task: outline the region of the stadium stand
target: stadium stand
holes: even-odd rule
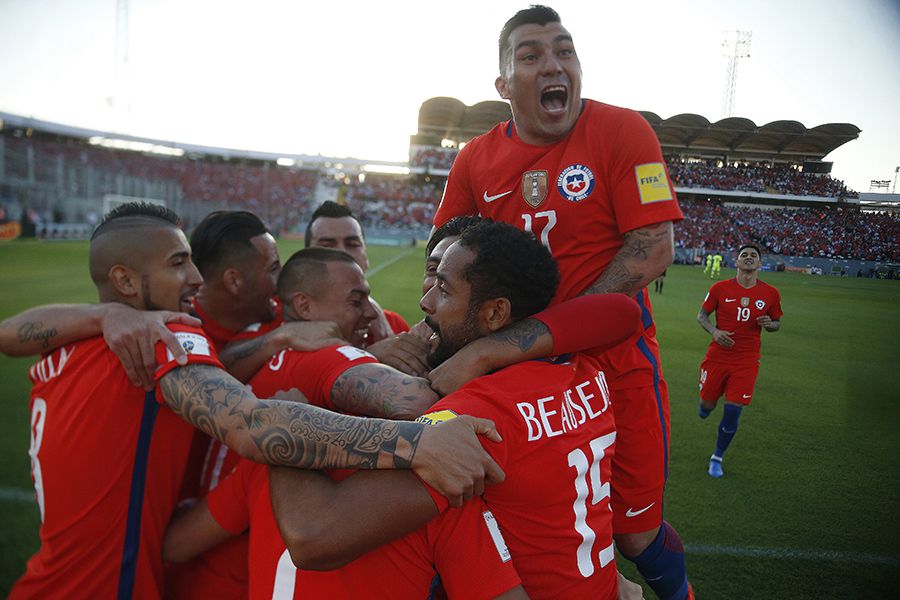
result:
[[[511,116],[505,102],[489,101],[467,106],[455,98],[438,97],[425,101],[420,108],[418,131],[410,137],[409,163],[379,163],[407,169],[410,174],[384,174],[367,171],[369,160],[295,156],[285,166],[275,154],[167,144],[182,157],[108,148],[88,143],[94,132],[0,114],[0,215],[23,222],[22,232],[63,239],[86,237],[101,214],[100,199],[109,194],[159,200],[183,214],[189,227],[215,208],[244,209],[256,212],[277,232],[299,232],[313,208],[326,199],[346,202],[373,236],[406,238],[426,238],[448,173],[459,150],[470,139]],[[685,219],[676,229],[676,243],[684,259],[714,249],[725,251],[749,239],[776,255],[883,262],[900,262],[900,211],[867,209],[843,182],[830,176],[831,164],[821,160],[839,146],[858,137],[860,130],[851,124],[828,124],[809,129],[795,121],[777,121],[760,127],[748,119],[732,118],[712,123],[700,115],[682,114],[664,120],[652,112],[642,112],[661,140],[670,175],[685,211]]]

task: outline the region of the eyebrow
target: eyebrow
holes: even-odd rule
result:
[[[532,39],[533,40],[524,40],[515,46],[514,52],[519,50],[520,48],[530,46],[538,46],[542,45],[541,41]],[[558,43],[562,41],[566,41],[573,42],[571,35],[567,34],[558,34],[553,40],[554,44]]]

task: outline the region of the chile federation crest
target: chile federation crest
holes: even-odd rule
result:
[[[574,164],[564,168],[557,180],[557,186],[560,194],[566,199],[573,202],[580,202],[589,196],[594,188],[595,180],[594,175],[589,168],[581,164]]]

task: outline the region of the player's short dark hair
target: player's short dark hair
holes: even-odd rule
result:
[[[560,278],[557,265],[549,251],[531,234],[505,223],[485,221],[469,227],[462,232],[458,243],[474,253],[474,259],[462,275],[471,285],[470,307],[477,306],[488,299],[504,297],[511,302],[511,315],[516,321],[545,309],[556,293]]]
[[[93,240],[104,233],[126,227],[138,227],[145,226],[154,222],[158,224],[164,223],[178,228],[182,227],[182,221],[178,214],[165,206],[144,202],[133,202],[120,205],[105,215],[101,222],[93,232],[90,239]]]
[[[745,243],[739,247],[736,253],[738,256],[742,251],[743,249],[747,248],[751,248],[755,250],[760,257],[763,255],[762,251],[758,245],[754,243]]]
[[[277,283],[277,293],[283,302],[289,302],[292,295],[299,291],[306,293],[315,293],[320,285],[327,282],[327,262],[342,262],[357,265],[356,261],[351,255],[335,249],[314,247],[301,249],[293,254],[283,265]]]
[[[314,211],[306,228],[304,243],[306,247],[309,247],[312,241],[312,227],[314,222],[320,218],[338,218],[349,217],[354,219],[359,224],[361,233],[365,240],[365,233],[362,224],[353,214],[349,207],[337,203],[333,201],[325,201]]]
[[[257,251],[250,240],[255,237],[268,233],[268,228],[258,216],[249,211],[215,211],[206,216],[193,231],[190,238],[193,261],[204,278],[209,278],[230,267],[236,262],[255,255]]]
[[[523,25],[532,24],[543,26],[549,23],[561,23],[561,19],[558,13],[550,7],[542,5],[531,5],[530,7],[519,11],[505,23],[501,31],[498,44],[499,48],[499,66],[502,73],[504,66],[504,58],[509,49],[509,39],[512,32],[517,28]]]
[[[433,232],[427,243],[425,253],[426,260],[434,249],[443,239],[453,236],[459,236],[464,230],[473,225],[481,222],[485,220],[484,218],[476,215],[464,215],[451,218],[440,227]]]

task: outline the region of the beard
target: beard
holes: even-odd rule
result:
[[[463,323],[457,326],[441,328],[429,315],[424,319],[438,337],[436,343],[426,358],[429,368],[436,368],[451,357],[463,347],[480,336],[476,328],[475,312],[470,310]]]

